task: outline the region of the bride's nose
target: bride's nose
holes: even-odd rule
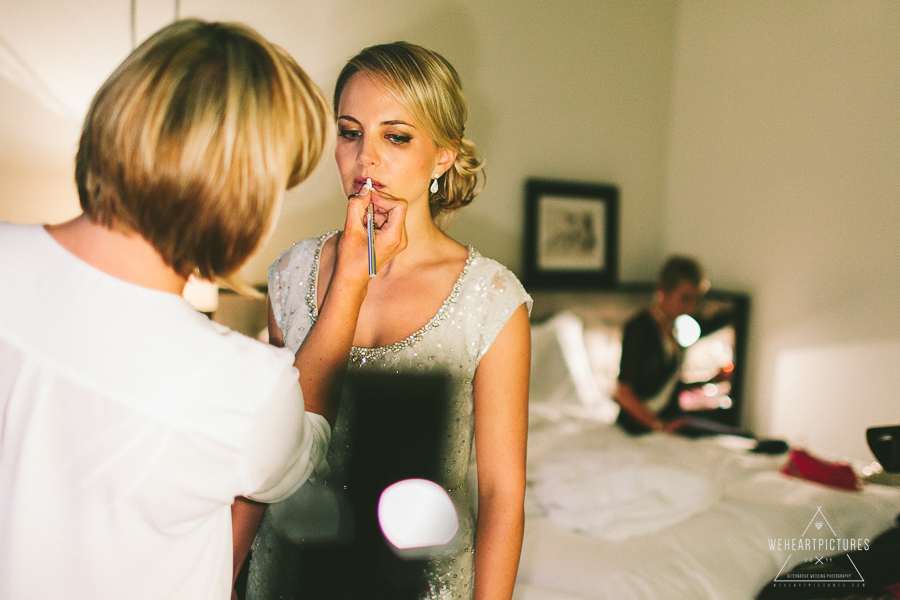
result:
[[[377,148],[377,145],[370,136],[363,136],[360,142],[357,157],[357,161],[364,166],[372,166],[380,164],[380,155]]]

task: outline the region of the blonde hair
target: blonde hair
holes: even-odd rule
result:
[[[340,73],[334,90],[333,109],[337,113],[342,91],[352,76],[361,71],[384,85],[413,117],[424,126],[432,140],[441,148],[451,149],[457,153],[454,163],[438,180],[438,191],[430,195],[430,206],[433,219],[468,205],[484,186],[484,161],[473,142],[463,136],[468,109],[458,74],[452,65],[440,55],[420,46],[401,41],[368,47],[349,60]]]
[[[327,102],[317,86],[285,51],[267,41],[259,33],[241,24],[205,22],[193,19],[178,21],[157,32],[131,53],[96,93],[85,120],[76,159],[76,178],[82,210],[95,222],[114,228],[138,233],[151,243],[177,273],[236,283],[232,277],[272,229],[283,192],[306,179],[322,156],[329,120]]]

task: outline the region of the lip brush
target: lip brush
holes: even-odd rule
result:
[[[370,278],[376,277],[376,268],[374,242],[374,205],[370,202],[367,209],[368,216],[367,223],[368,245],[368,260],[369,274]],[[374,191],[374,188],[371,181],[371,178],[367,178],[366,182],[364,187],[368,189],[370,193]]]

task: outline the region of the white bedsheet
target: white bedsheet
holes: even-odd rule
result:
[[[534,498],[549,520],[559,527],[610,541],[619,541],[656,532],[673,525],[708,507],[719,499],[719,490],[709,478],[680,468],[644,463],[640,455],[632,451],[568,450],[554,455],[534,476]]]
[[[564,600],[565,593],[588,598],[619,600],[749,600],[782,569],[790,569],[803,559],[786,551],[770,548],[770,540],[800,536],[820,506],[841,538],[872,539],[890,526],[900,510],[900,489],[869,485],[862,493],[844,492],[790,478],[777,472],[785,458],[756,455],[726,447],[714,439],[688,440],[662,434],[631,438],[612,426],[573,416],[578,410],[543,408],[533,411],[529,442],[529,482],[525,539],[520,569],[518,598],[530,600]],[[647,490],[607,491],[603,486],[621,486],[627,479],[625,468],[647,476],[658,472],[707,485],[680,491],[671,486],[662,493],[673,505],[657,500],[650,526],[633,519],[624,524],[614,520],[614,514],[636,516],[639,510],[617,505],[617,501]],[[691,511],[690,498],[699,501],[699,508]],[[584,509],[585,517],[579,520],[578,509]]]

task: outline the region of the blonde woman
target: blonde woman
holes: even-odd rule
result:
[[[390,582],[378,582],[370,567],[381,559],[285,542],[278,534],[279,524],[270,514],[263,522],[250,571],[249,598],[360,598],[364,597],[509,599],[513,590],[522,541],[530,338],[528,312],[532,301],[513,274],[502,265],[455,241],[438,225],[477,196],[483,162],[464,130],[468,111],[456,70],[440,55],[416,45],[400,42],[367,48],[349,61],[338,78],[333,103],[337,125],[336,161],[344,194],[353,198],[399,198],[406,201],[406,248],[377,272],[369,284],[356,321],[348,323],[353,335],[346,368],[360,372],[449,374],[451,383],[450,424],[442,452],[448,472],[440,484],[449,491],[461,519],[455,554],[422,563],[419,589],[391,593]],[[322,322],[322,307],[334,296],[335,271],[346,231],[300,241],[270,267],[270,335],[273,343],[295,350],[316,352],[313,337]],[[340,474],[346,441],[345,414],[353,409],[342,400],[328,463]],[[467,487],[467,471],[474,438],[477,446],[478,514],[476,522]],[[329,485],[340,487],[339,474]]]
[[[0,598],[138,599],[226,599],[231,591],[231,507],[236,496],[250,495],[267,503],[289,497],[322,462],[331,430],[324,417],[305,412],[294,355],[226,330],[191,308],[179,295],[189,274],[229,280],[272,229],[284,192],[307,177],[321,156],[330,111],[320,91],[288,55],[243,25],[183,20],[162,29],[137,48],[99,89],[87,114],[76,158],[76,178],[83,215],[56,225],[0,225],[0,416]],[[335,274],[335,286],[351,298],[366,281],[346,274],[366,269],[362,205],[350,204],[360,218],[348,224],[347,248],[358,241],[358,269],[349,251]],[[304,387],[308,408],[329,413],[328,398],[313,386]],[[387,226],[377,239],[387,259],[402,245]]]

